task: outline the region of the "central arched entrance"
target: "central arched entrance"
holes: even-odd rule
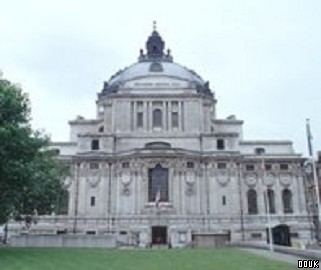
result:
[[[152,229],[152,244],[155,245],[155,244],[158,245],[167,244],[167,227],[165,226],[153,226]]]

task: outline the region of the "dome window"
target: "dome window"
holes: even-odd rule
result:
[[[154,62],[150,64],[149,71],[152,72],[161,72],[163,71],[163,67],[160,63],[156,62]]]
[[[100,126],[98,130],[100,133],[104,132],[104,126]]]
[[[257,148],[255,148],[255,154],[258,155],[264,155],[266,152],[265,148],[259,147]]]

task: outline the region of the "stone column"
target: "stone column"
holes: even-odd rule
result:
[[[305,193],[304,191],[303,180],[300,176],[296,175],[292,178],[293,181],[292,196],[293,210],[294,214],[301,214],[306,213],[305,201],[303,197]],[[301,184],[302,182],[302,186]]]
[[[171,118],[172,114],[172,109],[171,102],[169,102],[168,111],[168,130],[171,131],[172,131],[172,122]]]
[[[169,202],[174,203],[174,196],[176,196],[175,190],[176,191],[174,188],[174,174],[173,170],[175,170],[171,167],[167,168],[169,169],[168,182],[169,180],[168,184],[169,194]]]
[[[168,101],[166,101],[165,104],[165,114],[166,118],[165,123],[166,128],[165,128],[167,132],[169,128],[169,116],[168,105]]]
[[[180,130],[181,132],[182,128],[182,118],[181,107],[181,103],[179,100],[178,105],[178,112],[177,110],[178,114],[178,130]]]
[[[182,192],[183,187],[182,182],[182,173],[181,171],[177,171],[176,176],[176,178],[178,182],[179,190],[178,189],[179,193],[179,197],[178,204],[179,213],[182,214],[182,202],[183,196],[182,194],[183,190]]]
[[[275,186],[274,190],[275,196],[275,200],[276,214],[281,215],[285,214],[284,213],[283,209],[282,192],[283,188],[280,184],[280,175],[279,177],[275,177]]]
[[[261,215],[266,215],[265,198],[265,197],[267,186],[265,186],[262,182],[260,178],[257,185],[257,196],[258,210],[258,214]],[[248,213],[248,211],[245,212]],[[246,210],[248,210],[247,208]]]
[[[133,129],[134,131],[137,130],[137,103],[135,100],[133,103],[133,117],[132,115],[133,123]]]
[[[184,103],[185,102],[181,101],[181,129],[183,132],[185,128],[185,124],[184,121],[185,123],[184,108]]]
[[[115,132],[116,131],[115,122],[115,111],[116,101],[113,101],[112,104],[111,111],[111,115],[108,117],[111,117],[111,128],[112,132]]]
[[[143,103],[143,130],[146,131],[148,130],[148,124],[147,120],[148,122],[147,111],[147,103],[145,100]]]

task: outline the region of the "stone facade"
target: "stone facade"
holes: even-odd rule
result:
[[[270,215],[272,227],[282,224],[288,225],[292,236],[303,241],[309,241],[311,227],[307,212],[304,182],[303,165],[306,160],[294,151],[291,141],[251,141],[243,139],[242,130],[243,121],[231,116],[225,119],[217,118],[215,94],[209,89],[209,84],[193,71],[174,62],[170,52],[164,53],[164,43],[155,29],[147,41],[147,52],[141,51],[138,62],[118,72],[106,82],[96,101],[97,117],[89,120],[80,117],[70,122],[70,142],[53,143],[51,147],[59,152],[59,157],[70,165],[71,175],[65,182],[69,195],[68,215],[57,215],[42,217],[34,229],[38,232],[57,233],[61,232],[86,233],[102,235],[112,233],[117,234],[119,241],[129,244],[146,246],[155,241],[153,234],[158,233],[170,244],[177,247],[190,245],[197,235],[227,236],[227,240],[238,241],[243,239],[265,241],[266,237],[267,219],[264,195],[268,188],[273,194],[270,207],[276,208]],[[167,199],[151,200],[149,194],[155,195],[156,190],[150,191],[151,187],[150,170],[158,166],[167,170],[166,183]],[[284,204],[284,189],[290,197],[287,210]],[[253,196],[249,204],[249,189]]]

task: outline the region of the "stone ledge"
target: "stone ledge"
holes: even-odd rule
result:
[[[274,251],[280,253],[292,255],[308,259],[312,259],[321,260],[321,250],[301,249],[296,248],[292,247],[288,247],[284,246],[274,245]],[[230,243],[230,246],[236,247],[240,247],[256,249],[260,249],[269,250],[269,245],[267,244],[251,242],[245,241],[247,242],[236,242]]]

